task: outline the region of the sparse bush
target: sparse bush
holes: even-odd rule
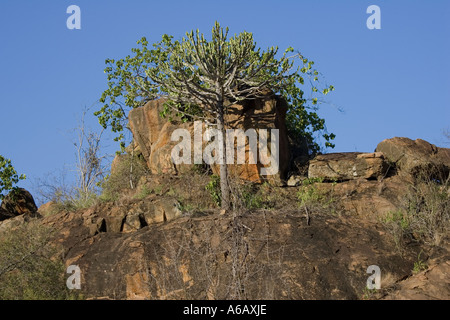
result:
[[[220,183],[220,177],[216,175],[212,175],[209,182],[208,183],[205,187],[205,188],[210,194],[212,199],[216,205],[220,207],[221,203]]]
[[[400,245],[402,239],[406,238],[412,241],[420,241],[432,245],[439,245],[444,238],[447,237],[450,232],[450,180],[447,173],[433,169],[427,168],[418,174],[415,183],[410,185],[409,190],[404,198],[403,206],[398,211],[389,213],[382,221],[393,235],[397,244]]]
[[[220,300],[229,299],[233,300],[258,299],[274,299],[279,298],[280,290],[288,297],[292,286],[282,274],[284,254],[283,247],[271,248],[269,237],[265,239],[253,239],[248,237],[248,228],[241,217],[238,215],[228,222],[227,232],[223,232],[221,225],[204,221],[200,228],[203,236],[199,238],[198,229],[192,228],[188,229],[182,228],[178,229],[177,235],[168,237],[165,233],[157,244],[146,247],[146,262],[142,277],[147,284],[150,298],[183,300],[206,299]],[[261,241],[267,241],[263,251],[261,245]]]
[[[418,258],[417,260],[414,264],[413,270],[412,270],[414,274],[420,273],[420,272],[428,269],[428,265],[420,258],[422,251],[418,254]]]
[[[41,205],[47,202],[53,202],[58,211],[74,211],[89,207],[94,204],[98,199],[98,193],[93,190],[86,193],[80,193],[80,190],[71,183],[66,181],[66,171],[64,169],[58,173],[47,174],[45,179],[38,179],[33,183],[37,202]]]
[[[135,198],[140,199],[142,199],[141,200],[145,198],[153,192],[154,190],[151,189],[145,185],[143,185],[139,193],[135,195]]]
[[[323,181],[320,179],[314,180],[308,179],[303,181],[297,193],[299,207],[304,209],[305,211],[319,213],[325,213],[323,212],[334,214],[336,210],[335,205],[336,199],[333,198],[333,190],[326,192],[317,187],[316,183],[320,183]]]
[[[104,201],[113,201],[118,200],[120,194],[126,190],[130,190],[135,188],[141,178],[150,174],[149,170],[144,160],[139,156],[128,154],[119,155],[120,159],[117,166],[111,174],[105,178],[101,185],[102,187],[102,192],[100,199]]]
[[[402,210],[401,209],[394,211],[390,211],[383,217],[381,219],[382,222],[392,235],[395,243],[397,247],[401,247],[401,241],[405,236],[410,235],[410,224],[408,220],[408,215]]]
[[[58,254],[58,249],[49,243],[53,231],[50,227],[42,226],[38,221],[32,220],[16,228],[7,230],[0,234],[0,300],[48,300],[72,299],[77,298],[76,294],[68,290],[65,283],[65,270],[64,265]]]
[[[245,206],[248,209],[257,209],[265,207],[264,199],[259,189],[252,185],[244,185],[244,186],[241,191],[241,196]]]

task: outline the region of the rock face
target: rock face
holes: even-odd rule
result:
[[[18,187],[17,191],[10,192],[3,200],[0,207],[0,221],[8,219],[17,216],[26,214],[29,215],[34,215],[38,210],[33,198],[31,194],[26,190]]]
[[[146,160],[150,171],[155,174],[162,173],[167,173],[174,174],[183,169],[182,166],[175,166],[171,158],[171,152],[173,148],[178,142],[171,141],[172,132],[178,128],[183,129],[192,130],[190,125],[186,123],[182,123],[176,119],[172,123],[160,116],[160,112],[163,111],[164,99],[160,99],[147,102],[145,106],[131,110],[129,114],[129,123],[136,146]]]
[[[180,141],[171,141],[171,136],[175,129],[187,129],[191,135],[191,150],[194,150],[194,125],[190,123],[183,123],[176,118],[171,122],[160,117],[165,100],[161,99],[148,102],[145,106],[134,109],[129,113],[129,122],[135,143],[135,150],[140,151],[146,160],[148,166],[152,173],[167,173],[174,174],[190,169],[193,165],[175,165],[171,158],[172,150]],[[259,129],[279,129],[279,170],[274,176],[281,179],[285,177],[289,168],[290,155],[288,138],[285,123],[285,117],[288,106],[284,100],[273,95],[268,95],[267,97],[242,103],[231,106],[225,120],[228,124],[227,129],[242,129],[245,133],[246,129],[255,129],[259,137]],[[229,171],[233,175],[249,181],[259,182],[265,177],[261,177],[261,168],[267,167],[259,161],[255,164],[248,163],[249,145],[246,141],[246,163],[242,165],[229,165]],[[218,172],[217,166],[212,166],[214,171]],[[204,124],[202,132],[206,131]],[[209,142],[203,141],[203,146]]]
[[[384,155],[380,152],[368,153],[349,152],[351,153],[334,153],[319,155],[309,162],[308,178],[322,178],[326,180],[349,180],[361,178],[370,179],[377,179],[386,175],[388,167],[384,159]]]
[[[265,205],[221,215],[220,209],[201,206],[188,209],[194,203],[200,204],[203,197],[209,196],[204,187],[210,176],[200,174],[201,180],[166,174],[145,176],[141,178],[133,194],[124,192],[117,200],[105,202],[100,201],[94,206],[74,212],[65,210],[57,211],[56,204],[49,203],[38,208],[44,216],[37,221],[54,229],[52,244],[57,244],[66,266],[77,265],[81,271],[81,292],[86,299],[291,299],[448,299],[450,263],[448,232],[431,247],[410,234],[398,239],[387,228],[383,219],[390,213],[409,208],[408,195],[412,185],[405,182],[405,178],[399,174],[386,175],[386,162],[382,153],[344,153],[321,155],[311,162],[312,177],[324,177],[324,182],[303,185],[303,176],[292,176],[288,183],[289,188],[265,184],[258,187],[265,199],[253,198]],[[19,209],[7,200],[0,208],[0,215],[10,215],[10,210],[23,214],[0,222],[0,233],[28,222],[27,215],[35,210],[32,205],[24,205]],[[381,268],[381,291],[367,292],[367,267],[374,264]],[[195,199],[191,201],[179,190],[186,190]],[[419,258],[428,268],[416,267]],[[23,190],[23,201],[32,197]],[[133,146],[135,152],[139,152],[140,146]],[[327,183],[335,178],[340,183]],[[300,200],[305,204],[299,207]]]
[[[397,167],[401,172],[415,176],[423,169],[433,170],[437,170],[441,172],[441,174],[448,176],[450,169],[450,148],[440,148],[424,140],[420,139],[412,140],[408,138],[400,137],[394,137],[394,138],[384,140],[378,144],[376,151],[383,153],[388,160],[396,164]]]
[[[371,224],[352,224],[342,219],[329,217],[316,217],[308,227],[302,215],[291,215],[287,218],[284,213],[266,213],[260,212],[243,215],[236,226],[230,217],[215,215],[200,217],[183,217],[169,223],[149,225],[134,232],[124,232],[120,233],[102,232],[89,237],[83,223],[83,217],[76,213],[68,213],[63,216],[47,218],[57,225],[61,225],[61,220],[65,221],[65,226],[59,234],[66,249],[66,265],[74,264],[80,267],[82,275],[81,287],[87,298],[104,297],[111,299],[229,299],[235,297],[258,299],[357,299],[361,297],[367,280],[366,268],[375,262],[397,279],[401,278],[408,274],[417,253],[410,253],[402,257],[388,253],[391,247],[389,240]],[[239,281],[233,277],[232,268],[238,272]],[[241,286],[235,293],[229,293],[237,284]]]

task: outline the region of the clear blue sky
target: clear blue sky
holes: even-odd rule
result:
[[[233,34],[244,30],[253,32],[258,45],[263,47],[278,45],[282,50],[290,45],[315,62],[315,66],[336,89],[328,98],[331,103],[342,108],[345,112],[340,112],[331,105],[323,105],[319,115],[326,118],[328,130],[337,135],[335,151],[373,151],[378,143],[384,139],[399,136],[424,139],[444,147],[442,131],[450,126],[450,0],[418,1],[413,0],[295,1],[165,1],[47,0],[43,1],[1,0],[0,6],[0,154],[11,159],[18,172],[27,174],[28,179],[19,185],[30,189],[33,181],[74,163],[73,131],[83,107],[95,104],[106,87],[106,77],[103,71],[105,58],[123,58],[143,35],[152,43],[159,40],[164,32],[180,38],[187,31],[198,28],[208,35],[216,19]],[[81,30],[70,30],[66,28],[67,8],[71,3],[81,7]],[[367,7],[374,4],[381,8],[381,30],[370,30],[366,27]],[[108,141],[106,151],[114,152],[118,147]],[[88,121],[92,128],[98,128],[93,115]]]

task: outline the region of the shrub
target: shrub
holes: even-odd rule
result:
[[[221,204],[220,182],[220,177],[217,175],[212,175],[209,182],[208,183],[205,187],[205,188],[210,194],[212,199],[217,206],[220,206]]]
[[[382,221],[394,236],[394,240],[400,245],[402,239],[406,238],[412,241],[420,241],[427,244],[434,245],[439,245],[444,238],[450,233],[450,180],[448,175],[436,175],[436,170],[426,169],[419,174],[415,182],[409,186],[409,190],[405,196],[402,207],[397,212],[390,212]]]
[[[106,177],[101,185],[102,187],[102,193],[99,199],[106,201],[114,201],[118,199],[120,194],[125,190],[130,190],[136,188],[140,179],[144,176],[148,175],[149,171],[144,160],[139,156],[135,156],[128,154],[122,154],[116,168],[112,171],[110,175]]]
[[[0,300],[52,300],[69,299],[78,298],[75,294],[67,289],[65,281],[65,269],[61,258],[59,257],[57,248],[49,243],[53,232],[52,228],[41,225],[36,220],[32,220],[16,228],[7,230],[0,234]]]

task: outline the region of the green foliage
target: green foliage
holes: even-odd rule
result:
[[[205,188],[210,194],[212,199],[217,206],[220,206],[221,204],[220,182],[220,177],[217,175],[212,175],[209,182],[208,183],[205,187]]]
[[[313,178],[304,180],[298,190],[297,195],[298,203],[299,207],[304,209],[308,212],[312,212],[319,213],[325,212],[328,214],[336,214],[337,210],[336,205],[336,200],[333,195],[333,189],[328,192],[322,190],[317,187],[316,183],[320,183],[324,180],[321,178]],[[334,188],[334,185],[331,186]]]
[[[403,232],[408,232],[408,230],[410,226],[410,224],[408,220],[408,215],[406,214],[401,210],[397,210],[395,211],[389,211],[386,215],[382,220],[385,223],[390,224],[394,224],[398,225]]]
[[[450,233],[450,195],[449,191],[450,185],[450,178],[447,176],[436,180],[431,174],[435,171],[431,170],[427,173],[422,173],[415,183],[409,186],[409,190],[403,199],[404,203],[400,209],[396,211],[388,213],[382,220],[386,227],[392,234],[397,245],[401,246],[401,240],[405,237],[415,241],[421,241],[433,245],[439,245],[444,238]]]
[[[136,198],[141,200],[145,198],[151,194],[152,194],[153,190],[147,186],[145,185],[143,185],[140,191],[135,197]]]
[[[305,187],[300,187],[298,192],[297,193],[298,198],[300,207],[309,206],[316,203],[320,202],[322,198],[323,197],[321,193],[319,193],[316,187],[312,185],[313,186]]]
[[[24,174],[18,175],[16,171],[12,165],[10,159],[7,159],[0,155],[0,201],[7,195],[5,194],[9,192],[16,189],[15,185],[21,180],[27,179]]]
[[[266,204],[262,195],[261,190],[259,190],[252,185],[245,185],[240,191],[240,197],[243,202],[244,206],[248,209],[257,209],[261,208],[266,207]]]
[[[376,297],[377,289],[370,289],[366,286],[363,291],[361,299],[364,300],[371,300],[376,299]]]
[[[302,185],[304,186],[311,185],[315,183],[321,183],[325,180],[324,179],[323,177],[319,177],[315,178],[307,178],[303,180],[302,181]]]
[[[120,194],[127,190],[137,187],[140,179],[148,174],[148,169],[143,159],[139,157],[128,154],[122,154],[116,168],[111,173],[111,175],[106,177],[102,183],[102,193],[99,198],[103,201],[109,202],[110,201],[115,201],[119,199]]]
[[[107,59],[105,71],[107,75],[108,87],[102,94],[100,101],[103,105],[95,114],[104,128],[110,127],[112,131],[118,134],[115,140],[123,142],[123,130],[126,126],[128,110],[141,106],[150,100],[160,97],[166,97],[167,101],[162,116],[169,116],[173,111],[185,121],[192,120],[201,115],[216,121],[215,113],[228,106],[223,101],[231,103],[255,97],[269,90],[284,97],[290,105],[286,120],[291,134],[305,136],[312,152],[317,152],[320,147],[313,137],[315,133],[322,132],[326,147],[334,147],[333,140],[336,135],[326,133],[325,122],[317,113],[318,105],[323,101],[317,96],[325,95],[334,90],[333,86],[318,87],[321,74],[313,67],[314,63],[289,46],[280,57],[277,47],[271,47],[266,50],[257,47],[252,33],[242,32],[228,39],[228,27],[224,30],[216,21],[210,42],[198,30],[189,32],[180,40],[173,40],[173,36],[163,35],[162,40],[150,46],[145,37],[138,41],[139,48],[130,49],[133,54],[119,60]],[[301,87],[311,85],[311,98],[307,100]]]
[[[414,264],[413,270],[412,270],[414,274],[416,274],[428,269],[428,265],[420,258],[422,251],[418,254],[418,259]]]
[[[37,221],[31,220],[31,221],[13,229],[6,230],[0,234],[0,300],[52,300],[73,299],[78,298],[77,294],[67,289],[66,284],[66,275],[64,265],[60,255],[58,253],[58,249],[49,242],[54,232],[50,227],[44,226]]]

